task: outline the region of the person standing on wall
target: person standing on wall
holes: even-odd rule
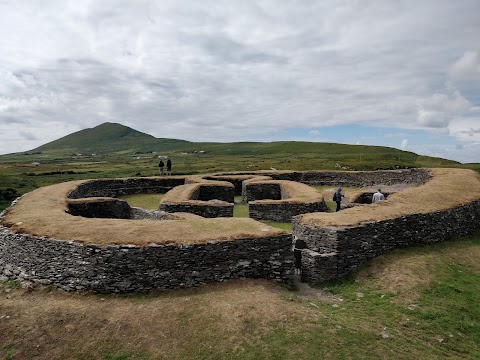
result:
[[[158,167],[159,165],[159,170],[160,176],[163,176],[164,174],[164,164],[163,160],[160,160],[159,164]]]
[[[381,189],[377,189],[379,190],[375,193],[374,194],[372,198],[372,203],[373,203],[385,200],[385,196],[381,193]]]
[[[333,201],[335,201],[337,206],[336,207],[336,212],[340,211],[341,207],[341,203],[342,197],[344,197],[345,196],[341,193],[342,189],[340,186],[334,194],[333,197]]]
[[[170,175],[171,175],[172,166],[172,162],[170,158],[167,161],[167,176]]]

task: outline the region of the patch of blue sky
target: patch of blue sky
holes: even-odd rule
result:
[[[401,129],[397,128],[381,127],[375,127],[351,124],[349,125],[340,125],[309,129],[301,128],[290,128],[271,135],[271,141],[301,141],[324,142],[352,144],[387,146],[407,150],[413,147],[439,144],[446,145],[457,145],[459,141],[447,134],[438,133],[434,133],[424,130]]]

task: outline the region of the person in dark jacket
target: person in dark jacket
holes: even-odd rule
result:
[[[297,239],[294,244],[294,248],[295,268],[295,272],[300,275],[301,275],[301,254],[302,256],[301,250],[307,248],[305,241],[300,239]]]
[[[160,176],[163,176],[164,174],[164,164],[163,160],[160,160],[159,164],[158,167],[159,165],[159,170]]]
[[[167,162],[167,176],[170,175],[171,175],[172,166],[172,162],[171,159],[168,159]]]
[[[333,197],[333,201],[335,201],[337,206],[336,207],[336,212],[340,211],[341,207],[342,196],[343,197],[345,196],[341,193],[342,189],[340,186],[334,194]]]

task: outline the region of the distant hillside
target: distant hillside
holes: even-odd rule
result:
[[[327,160],[334,165],[336,161],[343,163],[369,162],[380,167],[398,164],[402,166],[429,166],[433,164],[437,166],[454,166],[460,164],[456,162],[438,158],[420,157],[415,153],[382,146],[352,145],[329,143],[284,141],[278,142],[265,142],[208,143],[194,142],[174,139],[156,138],[123,125],[114,123],[105,123],[93,128],[82,130],[36,148],[31,152],[93,153],[114,154],[126,154],[154,152],[162,152],[166,153],[203,151],[208,154],[229,156],[240,155],[246,155],[255,158],[274,156],[278,158],[288,159],[294,162],[303,162],[315,157],[316,161]]]
[[[32,152],[54,151],[77,152],[115,152],[128,150],[139,151],[167,150],[188,142],[187,141],[171,139],[162,139],[156,138],[151,135],[140,132],[124,125],[113,123],[104,123],[93,128],[81,130],[36,148]]]

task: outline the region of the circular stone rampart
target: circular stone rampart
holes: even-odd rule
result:
[[[167,180],[180,182],[176,185],[162,182],[164,178],[142,178],[142,187],[133,179],[118,179],[68,182],[38,189],[23,196],[2,214],[0,221],[0,272],[7,276],[54,284],[66,289],[86,289],[101,292],[122,292],[195,286],[208,282],[241,277],[265,277],[288,282],[292,275],[293,258],[290,235],[251,219],[241,218],[224,218],[210,219],[186,216],[184,220],[162,220],[164,221],[87,218],[66,213],[69,199],[85,197],[104,197],[143,192],[157,192],[156,188],[163,188],[162,192],[187,182],[187,177]],[[414,169],[402,171],[382,172],[274,172],[219,174],[213,176],[263,175],[276,180],[299,181],[315,185],[336,184],[361,186],[406,183],[418,186],[392,195],[381,204],[363,205],[334,214],[318,213],[297,216],[294,225],[294,236],[306,239],[308,248],[302,252],[302,267],[307,280],[315,282],[349,271],[362,261],[392,247],[389,242],[395,246],[406,246],[428,233],[411,230],[412,224],[435,230],[431,234],[445,233],[449,236],[469,232],[478,227],[480,216],[479,204],[480,184],[477,174],[471,171],[455,169]],[[359,253],[354,262],[340,266],[344,260]],[[98,191],[105,185],[106,192]]]
[[[203,182],[194,182],[179,186],[171,190],[162,198],[159,209],[168,212],[185,212],[194,214],[209,218],[228,217],[233,217],[234,197],[235,190],[234,185],[228,182],[221,182],[205,181]]]
[[[53,284],[67,290],[84,289],[100,292],[128,292],[196,286],[209,282],[242,277],[255,277],[270,278],[279,281],[290,281],[293,270],[293,256],[291,252],[291,235],[251,219],[218,218],[212,219],[187,217],[183,220],[167,220],[161,221],[76,217],[66,212],[71,194],[79,194],[79,187],[85,196],[104,196],[97,181],[77,181],[40,188],[23,196],[4,212],[0,221],[0,273],[12,277]],[[133,187],[128,189],[116,179],[101,182],[112,195],[139,192],[134,180],[129,182]],[[97,198],[87,198],[92,202]]]

